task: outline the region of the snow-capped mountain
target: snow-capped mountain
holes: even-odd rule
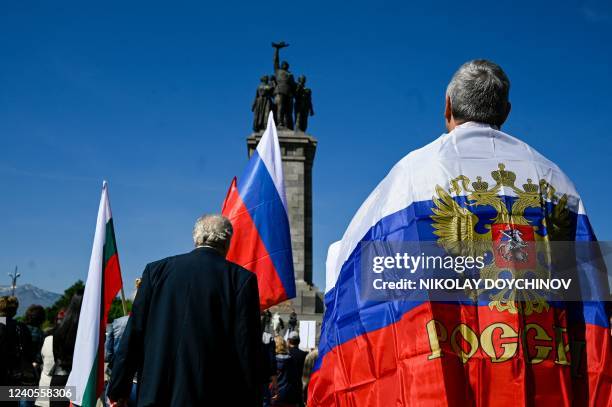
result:
[[[44,307],[49,307],[58,300],[61,295],[34,286],[30,284],[25,284],[21,285],[18,285],[15,291],[15,295],[18,299],[20,304],[18,311],[18,316],[23,315],[28,307],[32,304],[38,304]],[[10,286],[0,285],[0,296],[11,295],[12,290]]]

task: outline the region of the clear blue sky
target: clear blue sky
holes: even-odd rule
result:
[[[443,133],[443,102],[446,83],[460,64],[472,58],[489,58],[499,63],[511,78],[513,108],[505,130],[529,143],[559,164],[577,184],[600,240],[612,240],[610,177],[612,146],[609,124],[611,117],[612,7],[609,1],[537,2],[400,1],[336,2],[107,2],[97,7],[69,1],[3,1],[0,6],[0,212],[0,284],[8,284],[6,273],[18,264],[27,282],[58,292],[77,279],[86,277],[102,180],[108,179],[124,278],[131,284],[149,261],[191,249],[191,225],[198,214],[219,210],[232,176],[241,174],[246,162],[245,137],[250,133],[250,106],[259,75],[272,73],[272,41],[285,40],[292,45],[282,52],[296,75],[306,74],[312,88],[316,114],[309,131],[320,140],[314,167],[314,271],[317,284],[324,287],[324,265],[327,246],[340,237],[358,206],[397,160]]]

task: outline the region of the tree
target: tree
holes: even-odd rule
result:
[[[82,280],[78,280],[71,286],[65,290],[63,295],[51,306],[46,309],[46,315],[47,321],[44,328],[53,327],[55,323],[55,319],[59,311],[63,309],[67,309],[74,294],[78,293],[82,295],[84,291],[85,286]],[[108,318],[109,323],[118,318],[124,315],[122,303],[119,298],[115,298],[112,303],[109,311]],[[128,314],[131,311],[132,301],[126,299],[126,306]]]
[[[59,311],[63,309],[67,309],[74,294],[78,293],[82,295],[84,291],[85,286],[82,280],[78,280],[71,286],[65,290],[63,295],[51,306],[46,309],[46,313],[47,321],[53,326],[56,317]]]
[[[115,298],[112,303],[109,311],[108,318],[109,323],[118,318],[124,316],[122,303],[119,298]],[[128,314],[131,310],[132,306],[132,301],[126,299],[126,306]]]

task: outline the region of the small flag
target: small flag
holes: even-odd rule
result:
[[[77,333],[73,361],[73,367],[66,386],[74,386],[76,392],[72,398],[73,404],[84,407],[94,407],[98,398],[102,393],[104,385],[104,346],[107,318],[112,302],[122,286],[122,281],[111,211],[108,195],[108,184],[104,180],[97,219],[94,240]]]
[[[280,147],[272,113],[270,113],[267,127],[240,180],[233,180],[223,205],[222,213],[232,222],[234,233],[227,259],[244,267],[257,275],[258,280],[261,309],[266,309],[285,300],[295,297],[295,285],[290,232],[282,166]]]

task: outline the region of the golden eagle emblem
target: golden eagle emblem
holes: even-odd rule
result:
[[[555,188],[542,178],[537,184],[528,178],[521,188],[516,186],[516,174],[500,163],[497,170],[491,172],[492,183],[479,176],[473,182],[464,174],[452,179],[448,191],[437,184],[431,218],[438,244],[450,253],[456,255],[484,256],[488,251],[496,260],[486,264],[480,272],[480,277],[486,279],[498,279],[502,273],[511,273],[514,279],[527,277],[546,278],[551,274],[546,263],[547,254],[540,249],[550,241],[568,240],[571,229],[571,220],[567,202],[567,195],[557,196]],[[515,314],[520,312],[528,315],[548,310],[549,306],[543,294],[530,290],[503,289],[489,296],[489,307]],[[469,294],[473,299],[482,294],[481,290]],[[539,251],[530,253],[529,247],[537,245]],[[525,211],[530,210],[538,216],[527,216]],[[508,197],[505,193],[509,189],[516,197]],[[455,199],[463,194],[465,198]]]

